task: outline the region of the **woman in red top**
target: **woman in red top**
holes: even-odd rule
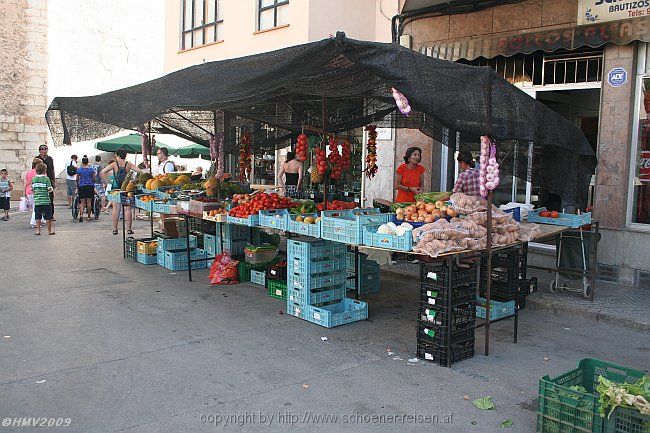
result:
[[[425,171],[424,167],[419,164],[421,160],[421,149],[417,147],[408,148],[404,157],[405,163],[398,166],[395,182],[395,187],[398,191],[396,202],[415,202],[415,195],[423,192],[422,186],[423,184],[423,175]]]

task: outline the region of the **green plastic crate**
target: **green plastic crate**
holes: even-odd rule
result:
[[[646,373],[594,359],[586,358],[578,363],[577,368],[555,378],[545,376],[540,379],[539,388],[537,418],[537,433],[602,433],[604,425],[603,420],[599,413],[598,395],[595,391],[599,376],[603,376],[609,380],[620,383],[637,381]],[[569,389],[574,386],[582,386],[588,391],[584,392]]]
[[[643,415],[638,410],[627,408],[617,407],[608,419],[605,420],[604,433],[650,433],[650,415]]]
[[[242,260],[239,260],[238,271],[239,282],[246,282],[251,281],[251,270],[261,271],[265,271],[268,265],[272,262],[253,265]]]
[[[287,296],[287,285],[286,281],[274,280],[267,280],[268,292],[269,296],[277,299],[286,300]]]

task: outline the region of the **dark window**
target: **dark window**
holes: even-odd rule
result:
[[[257,31],[265,30],[288,24],[289,19],[288,14],[288,8],[289,0],[258,0],[258,10]]]
[[[180,45],[183,50],[215,42],[219,40],[223,26],[223,18],[221,14],[220,6],[221,0],[181,0],[181,40]]]

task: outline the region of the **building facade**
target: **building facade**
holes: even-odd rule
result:
[[[447,13],[443,11],[415,14],[402,23],[401,42],[428,56],[482,66],[489,66],[506,79],[580,127],[596,151],[599,163],[593,177],[590,195],[595,217],[599,219],[602,230],[599,255],[601,277],[650,288],[650,148],[648,143],[650,98],[647,27],[650,23],[646,8],[625,11],[595,0],[528,0],[480,9],[471,13]],[[402,148],[415,142],[431,148],[432,189],[448,190],[456,172],[453,151],[419,135],[396,140],[396,158]],[[544,192],[524,180],[513,178],[501,183],[499,200],[544,204],[552,201]]]

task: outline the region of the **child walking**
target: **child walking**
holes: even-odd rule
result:
[[[32,180],[32,188],[34,196],[34,207],[36,227],[35,235],[41,235],[41,219],[45,218],[49,236],[50,235],[55,235],[52,224],[53,214],[53,209],[50,197],[50,193],[53,189],[50,179],[46,175],[47,166],[43,163],[39,163],[36,167],[36,175]]]
[[[4,217],[1,218],[2,221],[8,221],[9,217],[10,203],[11,191],[14,187],[13,182],[10,181],[8,177],[8,173],[7,169],[2,169],[0,172],[0,209],[4,211]]]

